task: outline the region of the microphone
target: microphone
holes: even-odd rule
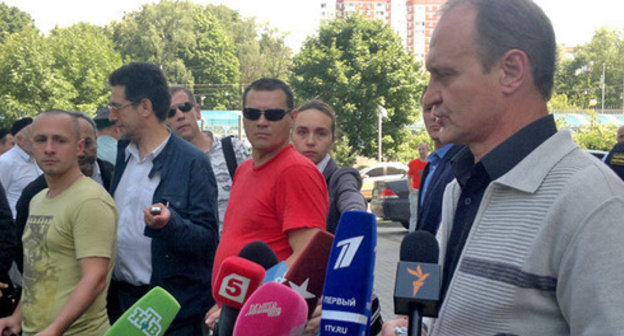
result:
[[[176,299],[169,293],[161,287],[156,286],[131,306],[127,311],[123,313],[105,334],[105,336],[140,336],[149,335],[160,336],[164,334],[179,311],[180,306]]]
[[[266,271],[278,263],[278,259],[275,253],[268,244],[262,241],[253,241],[244,246],[242,250],[239,253],[239,257],[245,258],[258,264],[262,266]]]
[[[232,330],[240,309],[251,294],[261,283],[265,275],[265,271],[263,267],[252,261],[236,256],[231,256],[224,259],[218,272],[216,277],[216,281],[213,287],[213,296],[217,302],[222,303],[222,309],[219,319],[218,332],[215,334],[221,336],[228,335],[232,335]]]
[[[255,291],[243,306],[238,319],[234,327],[234,336],[282,336],[301,335],[304,330],[308,314],[308,308],[304,299],[295,291],[281,284],[273,282],[265,283]]]
[[[427,231],[419,230],[405,236],[401,244],[400,253],[400,259],[397,268],[394,297],[394,308],[395,314],[407,314],[409,319],[408,335],[421,335],[423,316],[432,317],[438,317],[438,305],[441,283],[441,271],[438,262],[439,249],[437,241],[433,235]]]
[[[325,281],[322,304],[321,327],[321,335],[368,335],[371,313],[371,305],[375,256],[377,223],[374,215],[363,211],[348,211],[343,213],[340,219],[331,251]]]
[[[308,318],[313,314],[319,299],[322,295],[326,271],[332,245],[335,236],[325,231],[319,230],[314,235],[297,258],[290,269],[286,274],[284,284],[289,286],[300,294],[307,301],[309,315]]]

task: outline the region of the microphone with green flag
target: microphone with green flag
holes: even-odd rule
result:
[[[127,310],[113,325],[104,336],[159,336],[164,335],[180,309],[180,305],[172,295],[162,288],[157,286],[152,289]]]

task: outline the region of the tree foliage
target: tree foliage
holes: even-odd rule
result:
[[[54,108],[68,109],[73,107],[70,102],[77,97],[78,92],[55,65],[55,60],[50,51],[47,40],[35,29],[25,29],[18,33],[7,36],[0,51],[0,107],[2,111],[4,126],[12,123],[15,119],[25,116],[34,116],[41,111]]]
[[[108,38],[103,28],[85,23],[80,23],[66,28],[55,28],[48,37],[50,50],[54,61],[55,67],[73,87],[77,94],[69,102],[73,109],[94,113],[99,108],[107,104],[110,91],[107,85],[108,75],[122,64],[121,56],[114,48],[112,41]]]
[[[600,107],[602,98],[602,89],[601,80],[603,72],[603,63],[605,67],[605,107],[618,108],[622,106],[623,81],[624,73],[624,34],[620,31],[605,27],[597,29],[590,43],[579,46],[573,53],[573,58],[560,57],[560,62],[555,80],[555,91],[560,94],[567,95],[569,105],[583,107],[589,107],[593,105],[592,100]]]
[[[206,10],[218,20],[223,27],[227,27],[227,33],[234,42],[236,56],[239,60],[241,77],[240,82],[242,87],[262,77],[272,77],[284,80],[288,78],[292,55],[290,48],[286,46],[284,41],[285,35],[277,30],[261,24],[257,24],[254,18],[243,18],[238,12],[223,5],[207,5]]]
[[[292,69],[291,84],[300,100],[318,97],[333,106],[336,112],[338,128],[348,136],[349,144],[356,154],[372,157],[376,156],[377,150],[378,106],[384,106],[389,115],[383,119],[383,148],[385,156],[396,158],[399,145],[404,142],[409,133],[405,126],[417,119],[418,98],[424,85],[425,78],[420,66],[403,47],[400,39],[389,26],[380,21],[371,21],[359,16],[352,16],[345,19],[338,19],[322,25],[317,36],[308,38],[299,54],[295,56]]]
[[[185,1],[163,0],[156,4],[145,5],[143,9],[125,15],[121,21],[112,24],[112,36],[123,56],[131,60],[154,63],[160,65],[171,84],[183,85],[191,87],[195,84],[212,84],[216,89],[225,84],[238,83],[240,73],[238,60],[235,56],[235,48],[230,38],[218,21],[201,6]],[[200,94],[205,97],[203,105],[209,108],[228,108],[235,104],[237,95],[230,97],[228,90],[208,90]]]
[[[29,14],[22,11],[15,7],[10,7],[4,3],[0,1],[0,43],[2,43],[8,35],[22,31],[24,29],[34,29],[34,22],[32,18]]]

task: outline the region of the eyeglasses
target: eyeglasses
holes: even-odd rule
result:
[[[176,109],[180,109],[181,111],[185,113],[190,111],[193,107],[193,104],[190,102],[186,102],[175,105],[174,107],[170,108],[168,116],[169,118],[174,117],[177,111]]]
[[[286,114],[290,112],[290,110],[278,109],[269,109],[263,110],[255,108],[243,108],[243,116],[247,119],[254,121],[259,119],[262,114],[264,114],[264,117],[269,121],[278,121],[282,119]]]
[[[108,105],[109,110],[113,111],[117,111],[118,112],[131,105],[132,105],[136,104],[133,102],[131,102],[120,106],[111,104]]]

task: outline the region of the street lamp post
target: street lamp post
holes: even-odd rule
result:
[[[387,110],[382,106],[378,104],[378,162],[382,162],[382,118],[388,116]]]
[[[605,92],[605,63],[603,63],[603,70],[601,79],[602,89],[602,102],[601,113],[604,114],[604,110]]]

